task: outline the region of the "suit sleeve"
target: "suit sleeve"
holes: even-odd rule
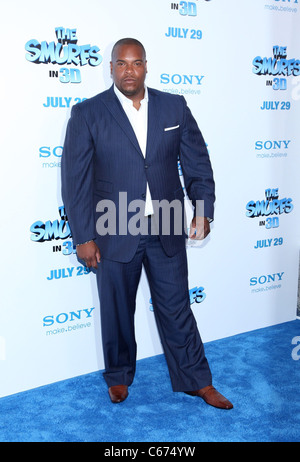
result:
[[[78,105],[72,107],[71,116],[67,127],[62,158],[61,170],[62,180],[62,196],[72,235],[74,245],[83,243],[95,239],[94,212],[93,207],[94,157],[94,146],[91,134],[85,119]]]
[[[180,155],[180,159],[185,185],[189,199],[192,201],[194,208],[194,215],[203,216],[213,220],[214,216],[215,186],[212,168],[206,145],[200,130],[191,112],[186,103],[185,99],[181,97],[184,105],[183,114],[183,124],[181,134]]]

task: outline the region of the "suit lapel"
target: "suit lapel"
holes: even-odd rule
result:
[[[105,105],[129,139],[139,154],[144,157],[136,137],[134,131],[124,110],[114,91],[113,86],[108,91],[105,98],[103,100]],[[148,102],[148,123],[147,134],[146,157],[149,157],[154,150],[154,147],[159,138],[158,133],[158,128],[159,114],[157,96],[148,88],[149,101]]]
[[[147,138],[146,155],[147,159],[155,150],[154,148],[156,143],[159,141],[159,132],[158,134],[159,121],[158,99],[154,92],[153,92],[148,87],[148,94],[149,98],[148,105],[148,123]]]
[[[122,106],[115,93],[112,86],[107,93],[103,101],[106,106],[124,132],[128,137],[131,142],[140,155],[143,157],[143,155],[133,129],[125,112],[122,107]]]

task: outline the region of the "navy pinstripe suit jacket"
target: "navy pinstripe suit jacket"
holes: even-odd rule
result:
[[[99,246],[102,258],[123,262],[130,261],[136,251],[141,236],[124,233],[124,229],[119,230],[119,219],[124,216],[127,223],[137,212],[128,212],[126,208],[132,200],[144,200],[148,181],[152,199],[157,201],[178,199],[183,204],[184,196],[178,170],[178,158],[179,156],[187,194],[194,205],[197,200],[204,200],[204,215],[213,219],[214,189],[214,182],[211,164],[203,137],[183,97],[148,88],[149,99],[148,106],[148,129],[146,155],[144,159],[131,125],[112,87],[108,90],[73,107],[67,128],[62,159],[62,196],[71,229],[74,244],[79,244],[94,239]],[[108,210],[96,212],[97,202],[109,199],[115,205],[116,215],[116,234],[99,235],[96,229],[97,219]],[[170,256],[174,255],[185,246],[185,233],[176,236],[171,223],[170,235],[160,235],[161,242],[166,253]],[[118,201],[122,192],[122,204]],[[126,196],[127,203],[123,202]]]

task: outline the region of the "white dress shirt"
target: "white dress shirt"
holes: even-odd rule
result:
[[[120,92],[114,84],[114,91],[120,102],[131,124],[134,131],[144,158],[146,154],[147,133],[148,119],[148,91],[145,85],[145,92],[144,99],[140,103],[141,105],[138,111],[133,105],[133,101]],[[150,190],[147,182],[146,197],[145,205],[145,209],[144,216],[152,215],[154,212],[152,204]]]

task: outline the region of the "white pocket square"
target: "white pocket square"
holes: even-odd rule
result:
[[[175,126],[164,128],[164,131],[168,131],[173,130],[180,127],[178,126],[180,125],[177,125]]]

